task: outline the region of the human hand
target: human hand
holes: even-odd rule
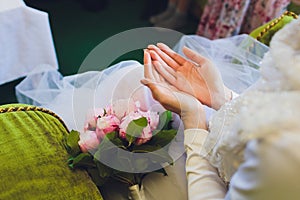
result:
[[[169,84],[156,70],[156,66],[157,68],[160,63],[156,61],[152,62],[150,54],[157,54],[153,51],[144,50],[144,77],[146,78],[141,80],[141,83],[148,87],[151,90],[153,98],[162,104],[163,107],[167,109],[180,115],[182,120],[184,124],[185,129],[196,128],[207,129],[205,113],[203,106],[196,98],[190,95],[180,91],[174,87]]]
[[[156,65],[156,69],[170,84],[174,86],[179,90],[187,93],[195,97],[204,104],[217,110],[225,103],[231,100],[231,90],[225,86],[223,82],[219,71],[210,60],[202,56],[190,49],[186,47],[183,48],[183,52],[189,60],[186,59],[180,55],[175,52],[166,45],[162,43],[158,43],[157,46],[153,45],[149,45],[148,48],[155,51],[158,56],[152,57],[152,59],[158,61],[161,65]]]

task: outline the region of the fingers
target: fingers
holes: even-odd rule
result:
[[[151,63],[156,63],[155,67],[156,66],[165,68],[163,69],[169,73],[169,74],[174,76],[176,73],[176,71],[169,66],[168,66],[167,62],[166,64],[162,58],[161,60],[161,57],[157,54],[158,53],[152,50],[150,50],[150,55],[151,57],[154,61]]]
[[[152,64],[150,55],[149,51],[145,49],[144,52],[144,77],[148,79],[153,79],[152,69],[150,68],[152,68]]]
[[[163,94],[161,90],[159,90],[158,85],[158,84],[149,79],[142,79],[140,82],[144,85],[149,88],[152,94],[153,98],[161,103],[159,100]]]
[[[172,89],[161,84],[159,84],[147,79],[144,79],[140,82],[150,89],[151,92],[154,99],[161,103],[162,106],[168,110],[169,110],[178,114],[181,115],[183,120],[189,118],[188,122],[194,122],[189,124],[191,128],[195,127],[198,127],[197,123],[198,123],[198,116],[200,112],[204,110],[203,109],[202,104],[195,98],[190,95],[180,92],[175,91]],[[204,120],[200,120],[205,122],[205,112],[204,115]]]
[[[153,62],[153,64],[155,68],[162,77],[168,82],[173,85],[175,84],[176,80],[176,79],[162,64],[156,61],[157,62]],[[169,68],[168,66],[167,68]]]
[[[209,62],[209,59],[205,58],[207,57],[202,56],[189,48],[185,47],[183,48],[183,52],[187,57],[188,58],[194,62],[201,65],[206,64],[204,63]]]
[[[153,89],[153,86],[150,85],[153,83],[150,79],[144,78],[146,79],[141,79],[140,83],[141,82],[144,86],[145,85],[151,89]]]
[[[151,57],[156,61],[153,61],[153,64],[156,70],[155,71],[159,73],[162,77],[170,83],[173,84],[176,82],[176,72],[163,61],[155,52],[151,50],[150,53]]]
[[[141,83],[150,89],[152,94],[153,98],[161,103],[162,103],[161,100],[164,95],[165,95],[164,88],[157,83],[152,81],[153,80],[147,79],[143,79],[142,78]]]
[[[144,76],[147,80],[148,79],[158,82],[163,82],[164,80],[162,76],[157,72],[153,65],[153,62],[150,55],[150,51],[146,49],[144,51]]]
[[[160,84],[154,82],[148,79],[142,79],[141,82],[143,84],[150,89],[151,92],[154,99],[161,103],[161,104],[165,109],[169,110],[178,114],[180,114],[180,105],[177,98],[176,97],[171,89]]]
[[[181,66],[172,58],[160,49],[154,45],[150,45],[149,44],[148,49],[155,51],[162,60],[168,65],[174,69],[176,69]]]
[[[162,43],[158,43],[157,45],[159,48],[160,49],[170,57],[173,59],[180,65],[184,64],[187,60],[183,57],[174,51],[166,45]]]
[[[149,65],[151,62],[151,58],[149,52],[149,50],[148,49],[144,49],[144,63],[145,65]]]
[[[153,61],[152,63],[152,67],[151,70],[152,68],[152,72],[154,79],[158,82],[164,82],[164,78],[162,77],[156,69],[155,66],[155,61]]]

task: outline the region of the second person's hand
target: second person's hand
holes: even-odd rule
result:
[[[182,48],[184,53],[188,59],[185,58],[175,52],[166,45],[162,43],[158,43],[157,46],[153,45],[149,45],[148,48],[156,52],[156,54],[151,54],[153,60],[157,61],[161,64],[156,66],[157,71],[172,85],[175,86],[178,90],[183,91],[187,93],[196,97],[200,101],[204,104],[217,110],[225,103],[231,100],[232,96],[231,90],[225,86],[222,79],[219,71],[210,60],[202,56],[197,53],[186,47]]]
[[[145,79],[141,80],[141,83],[148,87],[151,90],[153,98],[162,104],[166,109],[176,113],[180,115],[182,120],[184,124],[185,129],[196,128],[207,129],[206,120],[206,115],[202,104],[194,97],[190,95],[180,91],[174,87],[169,84],[155,69],[160,63],[156,61],[152,61],[150,55],[150,51],[145,50],[144,55],[144,73]]]

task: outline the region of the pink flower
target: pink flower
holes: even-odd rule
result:
[[[84,127],[84,131],[90,130],[91,131],[95,131],[96,129],[98,116],[103,116],[105,112],[104,113],[104,109],[100,108],[96,108],[96,109],[91,110],[87,113],[86,118],[86,119]]]
[[[130,112],[129,114],[122,118],[119,128],[120,128],[119,132],[119,136],[124,139],[126,139],[126,130],[128,126],[129,123],[133,120],[139,119],[139,118],[143,117],[140,113],[136,112]]]
[[[128,113],[135,111],[135,105],[132,99],[120,99],[118,100],[113,102],[111,108],[113,112],[113,114],[117,116],[120,119],[124,117]]]
[[[139,111],[142,115],[142,116],[147,118],[149,124],[152,131],[156,129],[159,123],[159,116],[156,112],[146,111],[148,112]]]
[[[103,115],[101,115],[101,117],[109,115],[115,115],[115,114],[111,105],[107,106],[106,107],[104,110],[105,111]]]
[[[78,143],[82,152],[88,152],[90,150],[96,149],[100,143],[95,132],[96,131],[87,131],[85,132],[80,134],[80,139]]]
[[[106,115],[108,116],[100,117],[97,120],[96,133],[99,139],[102,139],[106,134],[114,131],[118,128],[120,124],[120,120],[114,115]]]
[[[139,137],[136,139],[135,144],[138,145],[144,144],[150,140],[152,136],[152,132],[157,126],[159,121],[159,117],[157,113],[152,112],[148,111],[149,112],[143,112],[139,110],[135,112],[131,112],[121,120],[120,128],[119,132],[119,136],[124,139],[126,139],[126,131],[129,123],[133,120],[135,120],[144,117],[147,119],[148,123],[146,127],[144,128],[143,129]]]
[[[136,145],[140,145],[145,143],[149,141],[151,139],[152,135],[152,131],[149,124],[143,129],[143,131],[140,137],[137,138],[135,142]]]
[[[141,110],[141,106],[139,101],[136,101],[135,104],[136,107],[136,111],[140,113],[142,116],[147,118],[148,123],[150,126],[151,130],[155,130],[157,127],[159,123],[159,116],[157,112],[147,111],[146,112]]]

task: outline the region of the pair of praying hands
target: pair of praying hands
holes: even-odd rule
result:
[[[152,91],[153,98],[160,102],[165,108],[180,115],[186,129],[195,128],[207,129],[205,112],[202,104],[204,104],[214,109],[218,110],[223,104],[231,99],[231,90],[226,87],[223,82],[220,74],[218,70],[210,60],[200,55],[186,47],[182,49],[188,60],[175,52],[166,45],[158,42],[157,46],[153,45],[149,45],[148,48],[144,50],[144,77],[146,78],[140,81]]]

